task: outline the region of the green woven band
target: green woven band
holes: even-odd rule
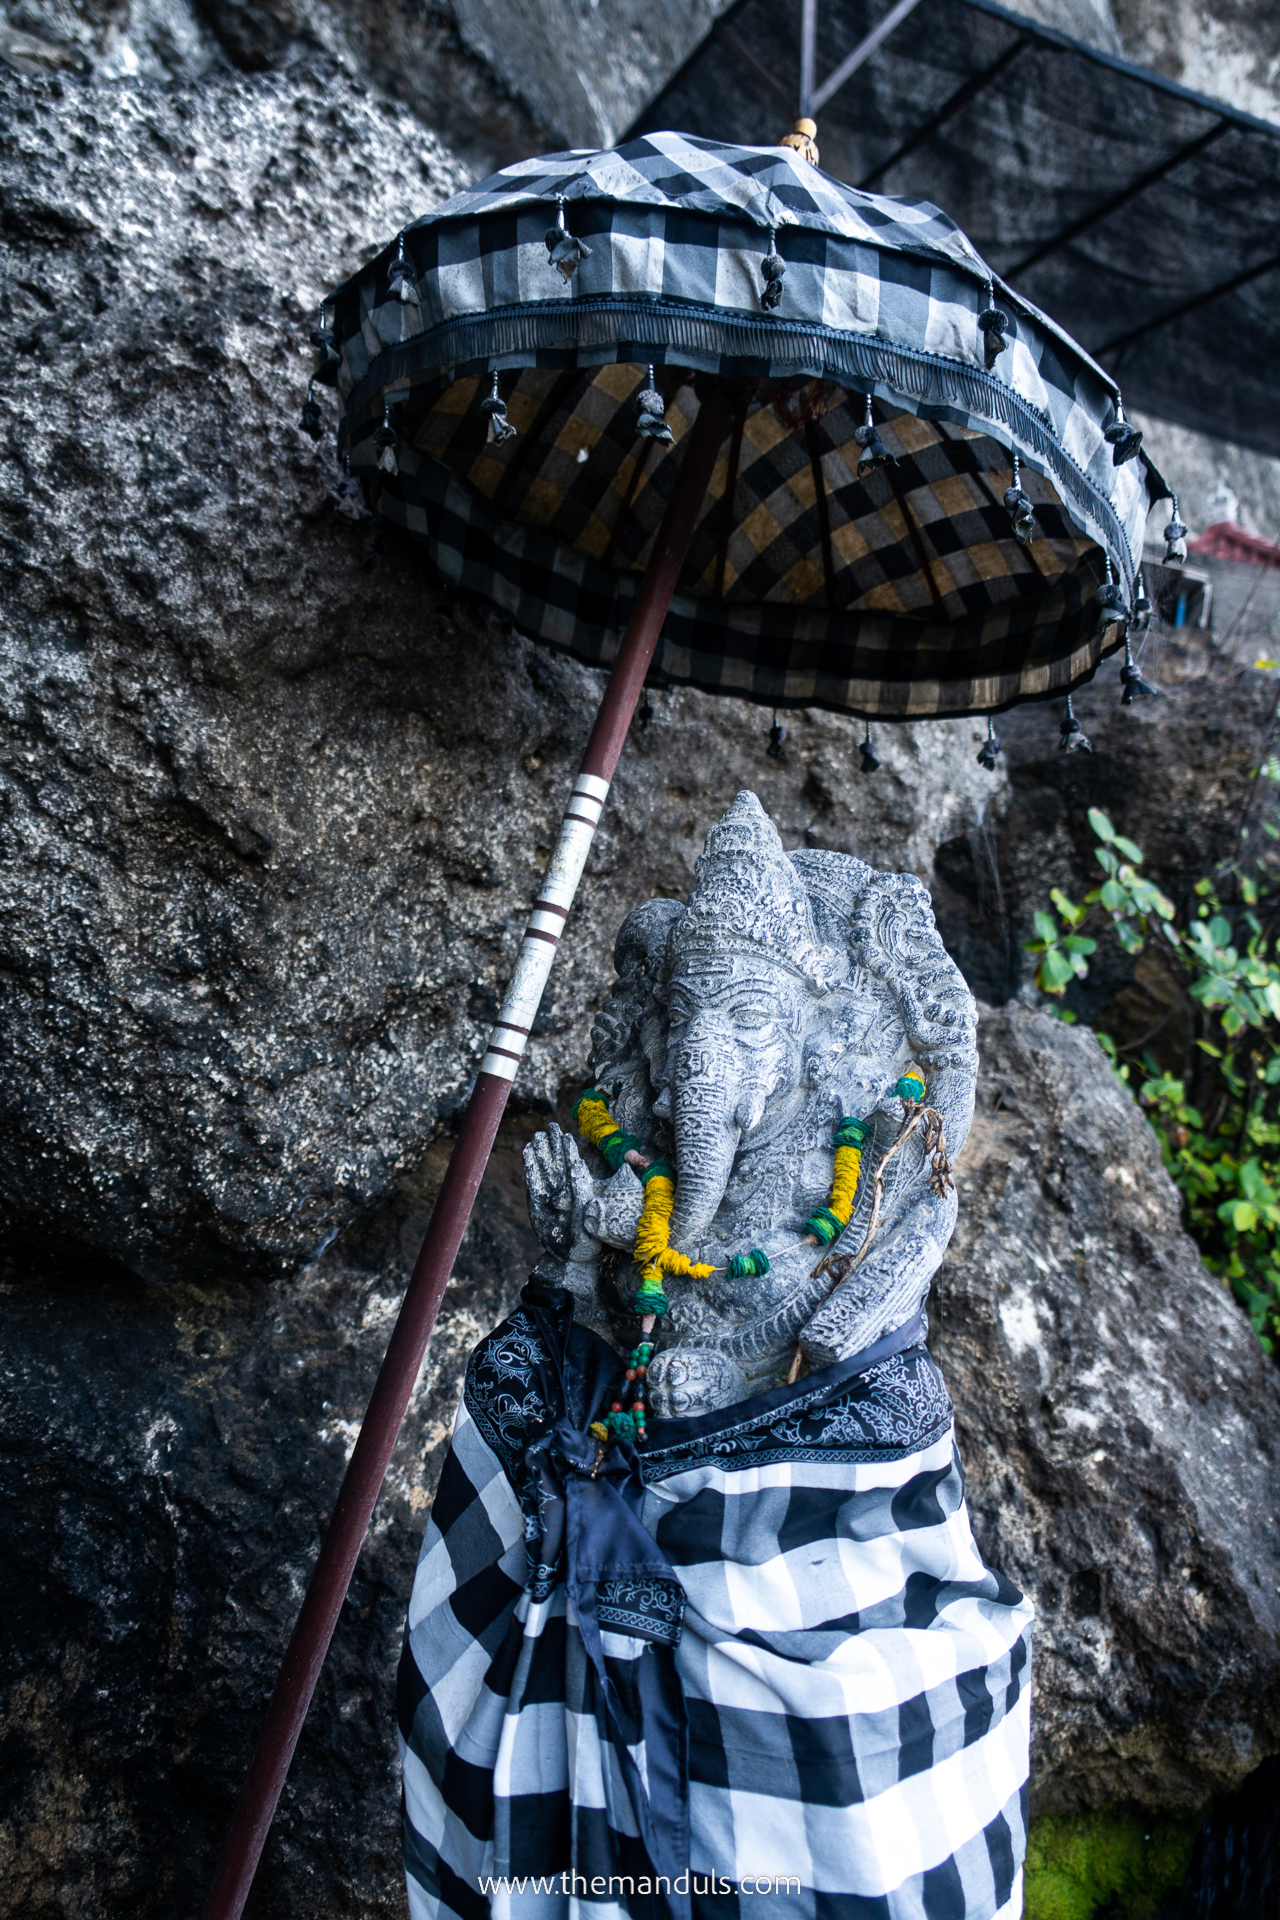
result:
[[[828,1208],[823,1208],[805,1222],[803,1233],[812,1234],[825,1245],[829,1245],[843,1229],[844,1224]]]
[[[844,1116],[832,1137],[832,1147],[846,1146],[861,1149],[873,1131],[871,1123],[851,1116]]]
[[[730,1279],[743,1279],[753,1277],[762,1277],[770,1271],[769,1261],[765,1253],[759,1249],[752,1249],[748,1254],[731,1256],[728,1262],[727,1272]]]
[[[659,1176],[663,1177],[674,1182],[675,1176],[668,1164],[659,1159],[650,1162],[647,1168],[640,1170],[641,1181],[646,1185],[653,1178]]]
[[[642,1143],[638,1138],[615,1127],[613,1132],[604,1136],[598,1143],[599,1149],[615,1173],[620,1168],[628,1151],[642,1151]]]
[[[637,1314],[644,1315],[651,1314],[661,1316],[669,1311],[669,1303],[665,1295],[660,1288],[642,1285],[636,1292],[633,1298],[633,1309]]]

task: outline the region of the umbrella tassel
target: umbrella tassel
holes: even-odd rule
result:
[[[1153,608],[1146,590],[1144,575],[1139,571],[1135,598],[1130,612],[1130,632],[1141,635],[1149,631]]]
[[[776,761],[781,759],[783,745],[787,736],[787,730],[778,720],[775,708],[769,735],[769,743],[766,749],[767,756]]]
[[[1142,443],[1143,433],[1133,426],[1126,418],[1121,396],[1117,390],[1114,417],[1104,430],[1104,439],[1112,448],[1113,464],[1118,467],[1137,455]]]
[[[864,480],[870,472],[887,465],[896,463],[881,439],[873,420],[872,399],[869,392],[866,396],[865,423],[854,430],[854,439],[861,449],[857,466],[857,479]]]
[[[860,749],[860,771],[864,774],[872,774],[880,768],[881,763],[872,744],[869,717],[865,722],[865,737]]]
[[[320,409],[315,396],[315,374],[310,381],[298,424],[303,432],[317,442],[323,435],[323,424]]]
[[[544,237],[548,253],[548,263],[558,271],[567,284],[571,280],[581,261],[590,257],[592,251],[586,244],[569,232],[566,224],[564,195],[557,195],[557,223],[548,229]]]
[[[636,430],[639,438],[669,444],[673,444],[674,436],[670,427],[665,420],[665,402],[655,383],[654,368],[651,363],[648,368],[648,383],[637,396],[638,417]]]
[[[389,400],[384,398],[384,412],[382,424],[374,434],[374,445],[377,452],[377,468],[391,477],[398,474],[399,468],[395,449],[398,443],[398,435],[390,423]]]
[[[488,427],[487,440],[489,444],[500,444],[515,436],[517,431],[508,421],[505,402],[500,393],[498,372],[494,370],[492,377],[492,387],[490,395],[481,403],[481,409],[488,417]]]
[[[388,295],[404,305],[420,308],[421,302],[411,269],[405,255],[404,234],[398,236],[396,257],[388,272]]]
[[[1039,531],[1034,515],[1034,505],[1021,486],[1020,473],[1020,460],[1017,450],[1012,450],[1012,483],[1003,496],[1004,504],[1012,519],[1015,537],[1021,546],[1029,546],[1038,535]]]
[[[361,483],[351,475],[350,456],[348,452],[343,457],[343,476],[336,489],[335,506],[337,513],[346,520],[355,523],[368,517],[368,509],[365,503]]]
[[[1171,518],[1164,531],[1166,546],[1164,564],[1171,567],[1183,565],[1187,558],[1187,526],[1181,521],[1176,493],[1171,494]]]
[[[1074,713],[1071,696],[1067,695],[1066,712],[1060,727],[1060,750],[1067,752],[1092,751],[1091,744]]]
[[[1120,673],[1122,688],[1121,705],[1128,706],[1138,700],[1156,695],[1157,689],[1143,679],[1140,670],[1133,660],[1129,635],[1125,636],[1125,660]]]
[[[322,304],[317,325],[311,329],[310,340],[319,357],[313,378],[324,385],[336,386],[340,359],[333,330],[326,324],[326,310]]]
[[[1127,631],[1128,615],[1122,590],[1115,580],[1109,556],[1104,556],[1105,580],[1098,588],[1095,600],[1097,611],[1096,635],[1101,638],[1116,624],[1123,623]]]
[[[995,731],[992,717],[988,715],[988,734],[976,759],[979,765],[989,772],[996,772],[999,758],[1003,751],[1003,743]]]
[[[982,337],[985,369],[989,371],[995,367],[998,356],[1006,350],[1010,343],[1008,336],[1011,326],[1010,316],[995,305],[994,284],[989,282],[987,290],[988,306],[979,313],[977,324]]]
[[[761,306],[764,311],[774,311],[782,300],[783,280],[786,270],[785,263],[776,248],[776,230],[772,225],[769,229],[769,250],[761,265],[764,287],[761,296]]]

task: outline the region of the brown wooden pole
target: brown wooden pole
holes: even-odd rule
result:
[[[204,1910],[204,1920],[239,1920],[466,1227],[532,1021],[515,1017],[536,1006],[680,573],[731,413],[720,387],[705,381],[699,411],[686,441],[681,466],[622,644],[592,728],[560,838],[526,931],[517,969],[459,1133],[274,1690]]]

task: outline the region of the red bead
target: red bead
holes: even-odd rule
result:
[[[647,1378],[647,1366],[642,1364],[636,1369],[636,1373],[639,1378],[643,1379]]]
[[[631,1409],[634,1414],[640,1414],[644,1412],[644,1403],[641,1401],[635,1401]]]
[[[611,1411],[618,1412],[623,1410],[621,1402],[613,1402],[611,1405]]]
[[[631,1368],[626,1371],[625,1378],[629,1381],[634,1380],[637,1376],[637,1369]]]

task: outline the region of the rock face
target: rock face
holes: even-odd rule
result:
[[[157,1289],[116,1268],[49,1262],[0,1269],[5,1361],[0,1388],[0,1599],[7,1629],[0,1669],[0,1915],[5,1920],[149,1920],[198,1914],[274,1677],[443,1167],[437,1147],[387,1208],[291,1286],[185,1283]],[[518,1200],[523,1187],[518,1126],[500,1139],[302,1740],[248,1912],[258,1920],[368,1920],[402,1914],[393,1704],[395,1670],[413,1567],[468,1349],[510,1306],[535,1252]]]
[[[1145,852],[1145,869],[1185,911],[1194,883],[1224,859],[1244,857],[1269,844],[1261,830],[1277,818],[1274,788],[1252,776],[1269,752],[1276,688],[1266,676],[1234,667],[1206,646],[1204,635],[1184,649],[1167,629],[1152,634],[1141,662],[1144,674],[1165,687],[1160,695],[1126,708],[1120,706],[1119,660],[1114,656],[1073,699],[1093,752],[1062,753],[1059,746],[1060,701],[1029,706],[999,717],[1008,779],[965,835],[943,841],[928,879],[943,936],[977,996],[997,1004],[1018,993],[1036,965],[1023,946],[1034,937],[1033,912],[1047,907],[1055,885],[1078,901],[1101,881],[1088,810],[1098,806]],[[1116,950],[1101,952],[1086,983],[1072,985],[1066,1002],[1082,1018],[1095,1022],[1142,968]],[[1101,1024],[1117,1031],[1111,1010]]]
[[[6,1651],[0,1703],[4,1762],[13,1785],[0,1814],[1,1920],[145,1920],[196,1912],[445,1155],[440,1141],[390,1201],[291,1282],[149,1286],[117,1268],[27,1261],[0,1285],[6,1356],[0,1390]],[[1192,1810],[1280,1747],[1280,1549],[1273,1491],[1280,1441],[1280,1385],[1234,1306],[1198,1263],[1145,1123],[1088,1034],[1014,1005],[982,1016],[979,1111],[960,1170],[960,1225],[935,1288],[932,1342],[957,1408],[971,1511],[985,1556],[1030,1592],[1038,1608],[1033,1790],[1042,1807],[1120,1801]],[[249,1912],[259,1920],[388,1920],[401,1913],[392,1696],[406,1594],[466,1351],[507,1309],[535,1251],[523,1218],[520,1146],[539,1118],[527,1113],[504,1130],[300,1749]]]
[[[934,1290],[932,1344],[955,1402],[973,1520],[985,1556],[1032,1596],[1037,1608],[1032,1794],[1043,1807],[1124,1802],[1191,1809],[1235,1784],[1280,1744],[1280,1523],[1273,1491],[1280,1457],[1280,1382],[1227,1293],[1207,1273],[1179,1224],[1178,1197],[1161,1164],[1154,1137],[1089,1033],[1016,1005],[982,1012],[980,1102],[960,1170],[960,1223]]]
[[[598,677],[534,650],[434,587],[418,553],[334,517],[332,457],[295,426],[311,360],[305,326],[327,284],[457,180],[449,159],[402,110],[373,104],[345,81],[300,72],[166,92],[8,79],[0,177],[10,254],[0,341],[0,587],[9,611],[0,651],[0,961],[6,1040],[0,1075],[0,1200],[12,1227],[91,1246],[152,1278],[286,1270],[311,1257],[416,1162],[474,1070],[598,695]],[[586,1057],[589,1004],[623,913],[646,893],[688,890],[705,823],[753,783],[792,843],[841,846],[882,864],[928,866],[938,841],[966,830],[994,783],[973,761],[981,730],[963,721],[894,735],[875,780],[855,776],[855,726],[838,718],[797,719],[781,762],[765,759],[768,713],[691,694],[657,695],[629,750],[520,1090],[548,1102]]]
[[[415,549],[335,516],[333,459],[295,426],[311,362],[304,336],[322,290],[459,181],[459,167],[409,111],[298,63],[299,49],[347,55],[350,14],[289,5],[101,6],[12,8],[0,51],[35,77],[0,72],[0,1232],[19,1253],[3,1285],[4,1758],[15,1782],[0,1829],[0,1915],[39,1920],[194,1913],[441,1168],[446,1128],[477,1063],[600,688],[597,676],[536,649],[431,582]],[[982,1545],[1039,1602],[1038,1791],[1052,1805],[1120,1797],[1190,1806],[1278,1746],[1274,1476],[1280,1406],[1242,1317],[1197,1264],[1145,1125],[1085,1036],[1013,1005],[986,1017],[985,1084],[934,1336],[957,1403]],[[505,1309],[530,1257],[517,1148],[580,1079],[615,928],[638,899],[687,894],[706,825],[750,785],[793,846],[830,847],[922,874],[972,983],[993,999],[1019,986],[1029,915],[1055,881],[1079,893],[1092,877],[1086,806],[1104,804],[1176,891],[1223,845],[1264,735],[1270,695],[1258,679],[1207,684],[1122,713],[1107,675],[1079,706],[1098,752],[1059,757],[1048,711],[1003,720],[1009,775],[977,769],[978,723],[877,731],[883,771],[862,779],[851,722],[795,714],[780,761],[766,760],[767,712],[656,690],[633,731],[477,1223],[473,1226],[254,1897],[262,1920],[357,1920],[401,1913],[389,1696],[411,1567],[466,1349]],[[444,11],[410,61],[398,4],[363,8],[369,72],[428,73],[467,152],[505,160],[536,123],[480,73]],[[132,70],[205,76],[173,89],[109,80]]]

